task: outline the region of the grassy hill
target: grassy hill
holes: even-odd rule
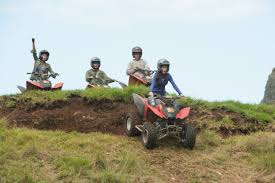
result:
[[[118,182],[261,182],[275,182],[275,134],[271,130],[275,120],[275,106],[244,104],[232,101],[218,102],[210,102],[188,98],[178,101],[185,106],[191,106],[193,111],[189,120],[196,125],[200,130],[195,148],[191,151],[184,149],[172,139],[166,139],[158,143],[157,149],[147,150],[143,148],[138,138],[128,138],[119,132],[96,126],[85,126],[86,130],[82,133],[81,125],[95,123],[98,119],[91,118],[88,114],[94,111],[103,118],[111,116],[118,122],[114,123],[109,119],[102,122],[102,126],[110,124],[112,128],[119,128],[123,119],[123,114],[119,108],[126,110],[131,107],[131,93],[135,92],[144,95],[148,92],[146,88],[129,88],[125,90],[113,89],[82,90],[54,92],[30,92],[18,95],[0,96],[0,182]],[[51,120],[57,122],[47,124],[58,128],[46,128],[44,124]],[[60,113],[65,113],[69,118],[60,118]],[[37,118],[37,114],[45,114],[44,119]],[[71,129],[61,127],[63,125],[70,125]],[[40,123],[32,126],[29,121]],[[115,119],[114,115],[121,115],[120,118]],[[74,119],[76,115],[75,123],[68,119]],[[113,112],[105,116],[109,111]],[[83,112],[87,107],[87,112]]]

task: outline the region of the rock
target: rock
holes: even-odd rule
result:
[[[268,78],[265,89],[264,97],[262,101],[262,103],[269,104],[275,104],[275,68],[274,68]]]

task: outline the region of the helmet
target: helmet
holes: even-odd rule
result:
[[[42,58],[42,54],[47,54],[49,58],[50,53],[46,50],[41,50],[39,53],[39,58],[40,60]]]
[[[94,57],[92,58],[91,59],[91,67],[94,68],[93,64],[94,65],[95,64],[99,64],[100,67],[101,63],[101,62],[99,58],[98,57]]]
[[[160,59],[159,61],[158,59],[157,67],[158,71],[160,71],[162,66],[167,66],[168,67],[168,71],[169,71],[170,63],[168,60],[164,59]]]
[[[135,53],[140,53],[142,56],[142,48],[141,48],[137,46],[132,49],[132,54]]]

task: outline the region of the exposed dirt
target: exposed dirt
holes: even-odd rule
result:
[[[87,101],[81,98],[73,98],[65,102],[64,101],[56,102],[53,104],[46,107],[40,107],[30,110],[23,110],[25,109],[15,110],[11,111],[6,117],[8,121],[8,125],[11,127],[23,127],[39,129],[46,130],[62,130],[68,132],[74,131],[86,133],[91,132],[98,132],[96,131],[119,134],[123,134],[123,127],[122,125],[124,118],[128,112],[135,110],[134,106],[127,104],[119,102],[112,103],[108,102],[99,103],[96,101]]]
[[[246,135],[253,132],[265,130],[266,126],[266,124],[265,124],[253,119],[250,119],[243,115],[226,109],[218,108],[220,109],[214,109],[210,111],[205,111],[197,109],[192,109],[191,113],[188,119],[189,122],[195,124],[199,130],[204,129],[208,129],[213,130],[219,133],[224,137],[235,135],[242,134]]]
[[[134,105],[121,102],[122,101],[112,102],[107,100],[101,101],[89,100],[85,98],[73,97],[65,101],[57,101],[41,104],[33,105],[29,105],[28,101],[18,102],[16,108],[0,108],[0,117],[6,117],[9,127],[24,127],[45,130],[62,130],[68,132],[75,131],[84,133],[93,132],[102,132],[118,134],[123,134],[123,122],[127,113],[137,111]],[[203,129],[207,128],[218,132],[225,137],[238,134],[247,134],[265,129],[264,124],[252,119],[248,119],[241,114],[232,112],[225,109],[217,109],[210,111],[205,111],[197,109],[192,109],[191,115],[189,116],[188,121],[195,124],[199,129]],[[225,117],[227,121],[224,121]]]

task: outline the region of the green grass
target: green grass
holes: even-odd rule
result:
[[[229,110],[233,112],[241,114],[245,117],[250,119],[254,119],[261,122],[268,123],[275,121],[275,107],[274,105],[256,104],[244,104],[237,101],[230,101],[214,102],[210,102],[203,100],[187,98],[188,99],[181,100],[180,102],[184,105],[186,105],[203,110],[224,109]]]
[[[128,87],[122,90],[122,89],[115,88],[111,89],[101,88],[86,90],[54,91],[56,92],[38,91],[31,91],[20,94],[14,95],[0,96],[0,106],[11,108],[22,106],[20,107],[30,106],[52,102],[60,100],[66,100],[71,97],[75,96],[84,98],[88,100],[106,100],[113,101],[130,102],[131,100],[132,93],[136,93],[144,96],[146,94],[149,92],[149,89],[141,86],[142,87]],[[271,105],[255,104],[244,104],[237,101],[210,102],[203,100],[188,98],[180,100],[179,102],[186,106],[190,106],[201,110],[210,111],[214,109],[221,109],[228,110],[233,112],[238,113],[249,119],[256,120],[263,123],[269,123],[275,121],[275,106]]]
[[[249,136],[238,136],[225,140],[225,143],[227,143],[227,151],[222,153],[226,153],[231,156],[238,155],[238,158],[240,158],[246,161],[251,164],[255,165],[259,170],[266,170],[271,172],[275,172],[275,134],[270,132],[269,133],[263,132],[259,132]]]
[[[130,139],[98,133],[87,134],[56,132],[39,131],[26,129],[6,129],[3,124],[4,120],[0,124],[0,181],[2,178],[6,182],[96,182],[134,182],[137,180],[147,181],[145,180],[153,180],[155,175],[153,171],[143,171],[148,169],[146,164],[139,154],[133,152],[135,144]]]
[[[246,171],[242,177],[247,183],[253,180],[248,177],[258,177],[258,171],[263,171],[271,174],[275,169],[274,157],[275,147],[275,134],[268,132],[257,133],[247,136],[235,136],[224,139],[214,132],[207,130],[203,130],[198,136],[197,143],[193,151],[187,150],[182,148],[176,140],[170,143],[172,139],[164,140],[155,150],[145,150],[137,138],[132,138],[98,133],[82,134],[74,132],[70,133],[46,131],[40,131],[21,128],[6,128],[4,118],[0,123],[0,181],[9,183],[16,182],[88,182],[111,183],[115,182],[120,183],[127,182],[164,182],[186,180],[186,182],[231,182],[227,180],[237,180],[234,172]],[[220,172],[224,175],[230,176],[229,179],[214,172]]]
[[[71,97],[80,97],[92,100],[108,100],[113,101],[130,102],[131,100],[132,93],[136,93],[141,95],[145,95],[149,92],[148,88],[140,86],[141,87],[128,87],[123,89],[115,88],[101,88],[81,90],[73,90],[55,91],[51,92],[47,91],[29,91],[22,94],[11,95],[1,96],[0,99],[0,105],[5,107],[12,108],[16,107],[19,105],[26,105],[41,104],[56,101],[62,100],[66,100]]]

